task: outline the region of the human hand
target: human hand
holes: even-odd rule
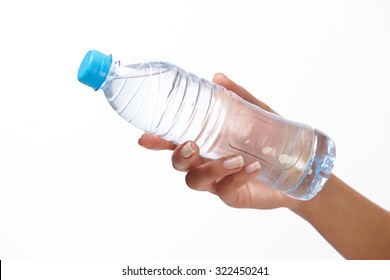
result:
[[[223,202],[230,206],[238,208],[247,208],[268,209],[286,206],[290,198],[279,191],[274,190],[254,178],[261,170],[259,162],[252,162],[244,163],[243,158],[239,155],[235,155],[215,160],[210,160],[203,158],[199,155],[199,148],[195,143],[190,141],[179,145],[173,143],[165,140],[158,136],[146,133],[139,138],[139,144],[146,148],[156,150],[162,150],[166,149],[173,150],[172,161],[173,166],[176,170],[187,172],[186,178],[186,182],[189,187],[199,191],[208,191],[220,197]],[[240,96],[244,99],[268,111],[276,113],[264,103],[258,100],[246,90],[232,81],[222,74],[215,74],[213,82],[221,85]]]
[[[357,259],[389,259],[390,246],[389,241],[390,231],[389,212],[376,205],[358,193],[342,181],[332,174],[326,184],[323,190],[312,199],[307,201],[301,201],[290,197],[263,184],[254,177],[262,170],[256,162],[250,162],[244,163],[240,154],[214,160],[203,159],[199,154],[199,147],[193,142],[187,142],[177,146],[173,143],[151,134],[143,134],[139,140],[139,144],[149,149],[159,150],[166,149],[174,150],[172,157],[172,164],[176,170],[187,172],[186,183],[190,188],[201,191],[208,191],[220,197],[227,205],[238,208],[245,208],[268,209],[280,207],[288,208],[306,220],[338,251],[346,258]],[[268,111],[276,113],[265,104],[258,100],[243,88],[221,74],[217,74],[212,81],[221,85],[240,96],[244,99]]]

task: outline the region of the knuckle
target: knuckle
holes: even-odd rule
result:
[[[207,177],[217,179],[222,177],[226,175],[226,172],[219,162],[214,162],[214,163],[210,165],[207,169],[204,170],[205,174]]]
[[[188,172],[185,177],[185,181],[188,187],[194,190],[198,190],[200,188],[194,183],[196,182],[192,179],[194,178],[191,173],[192,172]]]

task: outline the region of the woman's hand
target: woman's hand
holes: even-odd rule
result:
[[[186,182],[189,187],[195,190],[202,191],[207,191],[220,197],[223,202],[230,206],[238,208],[247,208],[268,209],[280,207],[286,205],[290,198],[280,192],[270,188],[256,180],[255,177],[261,170],[260,162],[245,162],[240,154],[214,160],[210,160],[203,158],[199,155],[199,147],[193,142],[187,142],[177,146],[171,142],[165,140],[157,136],[146,133],[139,140],[139,144],[149,149],[158,150],[167,149],[174,150],[172,157],[172,163],[174,168],[179,171],[187,172],[186,178]],[[276,113],[262,102],[257,99],[243,88],[232,81],[222,74],[215,74],[213,82],[219,84],[232,91],[246,100],[268,111]]]
[[[253,178],[262,170],[257,162],[244,162],[240,154],[215,160],[208,160],[200,157],[198,148],[194,142],[188,142],[178,146],[159,137],[149,134],[145,134],[139,139],[139,144],[147,148],[156,150],[165,149],[173,149],[172,162],[175,169],[186,172],[186,181],[189,187],[201,191],[208,191],[218,196],[228,205],[239,208],[246,208],[269,209],[285,206],[306,220],[338,251],[346,258],[357,259],[390,259],[390,213],[370,201],[355,191],[345,183],[332,174],[321,192],[309,201],[302,201],[290,198],[282,193],[266,186]],[[257,105],[266,110],[273,112],[269,107],[254,97],[250,93],[221,74],[214,76],[213,82],[220,84],[250,102]]]

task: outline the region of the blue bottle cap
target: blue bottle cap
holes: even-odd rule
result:
[[[82,83],[94,89],[94,90],[98,90],[101,86],[105,80],[110,70],[112,62],[112,57],[95,50],[90,50],[85,56],[80,65],[78,73],[78,80]]]

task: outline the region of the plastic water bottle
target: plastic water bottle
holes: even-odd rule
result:
[[[180,144],[190,140],[195,141],[200,149],[200,153],[204,158],[215,159],[234,154],[241,154],[246,162],[260,161],[261,167],[260,173],[256,178],[270,187],[281,191],[292,197],[307,201],[321,190],[331,173],[335,156],[335,146],[333,141],[323,133],[305,124],[289,121],[278,115],[266,111],[244,100],[237,95],[221,86],[200,78],[172,64],[158,61],[125,61],[113,59],[111,55],[107,55],[91,49],[86,55],[79,68],[78,77],[79,81],[96,90],[103,90],[108,101],[114,110],[124,119],[143,131],[158,135],[167,140]]]

